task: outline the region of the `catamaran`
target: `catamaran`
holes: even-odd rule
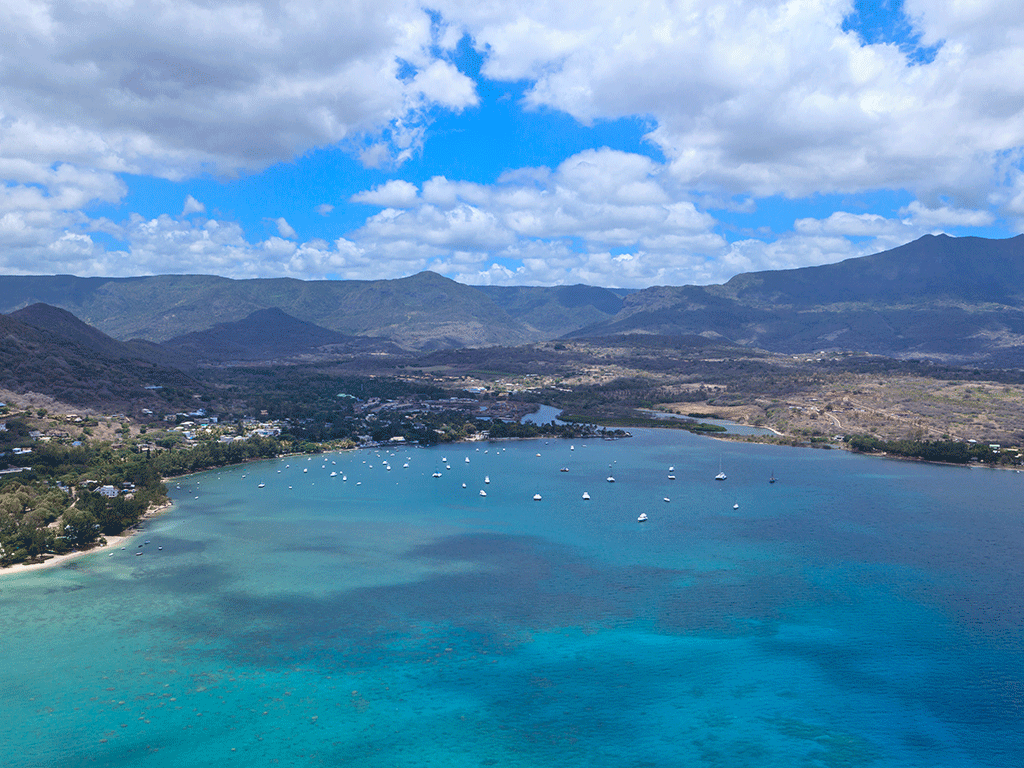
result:
[[[723,481],[727,479],[727,475],[722,469],[721,462],[720,458],[720,472],[716,475],[714,479],[718,481]]]

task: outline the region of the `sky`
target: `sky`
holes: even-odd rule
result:
[[[465,0],[226,1],[210,0],[5,0],[0,10],[0,273],[97,275],[214,274],[235,278],[383,279],[431,270],[468,284],[524,285],[586,284],[626,288],[723,282],[738,273],[830,263],[895,247],[929,233],[1004,238],[1024,231],[1024,16],[1017,0],[593,0],[589,2]]]

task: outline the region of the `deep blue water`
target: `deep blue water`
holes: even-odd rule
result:
[[[237,766],[1016,766],[1024,752],[1024,503],[1024,475],[881,460],[838,452],[726,443],[680,432],[635,430],[632,440],[529,441],[296,457],[196,475],[171,486],[176,505],[124,550],[100,551],[63,568],[0,578],[2,766]],[[729,480],[713,481],[721,460]]]

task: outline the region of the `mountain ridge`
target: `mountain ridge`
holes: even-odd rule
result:
[[[791,354],[826,349],[851,349],[898,357],[918,356],[951,362],[1024,366],[1024,235],[998,240],[928,235],[897,248],[828,265],[740,274],[717,286],[659,286],[633,291],[586,286],[469,286],[428,271],[396,280],[304,281],[288,278],[236,280],[208,275],[169,275],[127,278],[77,278],[73,276],[0,276],[0,310],[11,311],[44,296],[114,338],[160,342],[242,320],[257,311],[276,308],[299,321],[347,336],[369,337],[417,352],[460,347],[511,346],[554,339],[641,333],[677,336],[694,335]]]

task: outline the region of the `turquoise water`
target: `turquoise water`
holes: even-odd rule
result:
[[[1024,752],[1023,474],[893,462],[841,453],[725,443],[681,432],[635,430],[630,441],[530,441],[294,457],[192,476],[171,487],[176,506],[123,550],[101,551],[59,569],[0,578],[0,624],[3,628],[0,703],[6,726],[0,752],[3,766],[488,766],[1013,766]],[[714,482],[720,458],[729,480]]]

